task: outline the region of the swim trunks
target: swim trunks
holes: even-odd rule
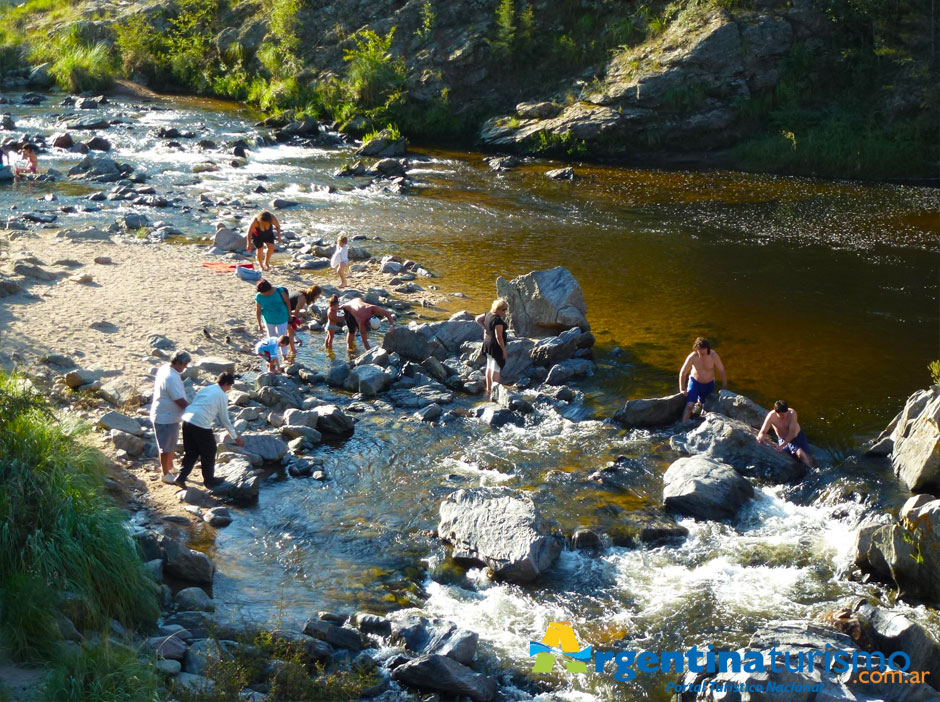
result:
[[[792,456],[797,457],[798,452],[801,448],[805,452],[809,453],[809,444],[804,432],[801,429],[797,436],[789,442],[784,445],[784,450],[791,454]],[[783,440],[778,440],[778,443],[783,443]]]
[[[702,402],[714,391],[715,385],[714,379],[708,383],[702,383],[698,381],[690,376],[687,391],[687,404],[694,404],[697,402]]]
[[[354,315],[350,312],[346,312],[344,319],[345,319],[345,324],[349,333],[355,334],[358,330],[358,323]]]

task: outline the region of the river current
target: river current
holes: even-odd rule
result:
[[[575,181],[551,181],[543,173],[556,164],[536,161],[497,175],[477,153],[416,150],[409,172],[416,184],[406,196],[355,188],[332,172],[355,158],[350,147],[318,149],[284,145],[252,149],[246,167],[231,168],[222,152],[200,151],[190,139],[178,150],[150,133],[160,125],[192,130],[220,144],[254,136],[253,115],[220,103],[181,99],[149,104],[117,99],[94,114],[124,122],[101,132],[115,145],[110,156],[144,170],[157,193],[194,206],[146,212],[202,241],[218,221],[231,222],[279,196],[302,203],[279,214],[286,230],[331,240],[341,231],[370,238],[364,245],[375,255],[399,253],[433,270],[440,291],[465,293],[429,315],[441,317],[463,308],[482,312],[495,295],[495,279],[562,264],[583,286],[594,335],[597,374],[576,387],[584,394],[570,420],[548,410],[524,428],[489,429],[469,420],[434,428],[370,410],[361,414],[352,439],[318,449],[330,481],[274,478],[263,486],[258,507],[237,510],[232,526],[195,534],[217,565],[214,594],[224,614],[297,624],[318,610],[390,612],[407,609],[453,621],[480,634],[484,665],[501,672],[503,693],[523,699],[538,691],[521,677],[531,668],[528,641],[541,639],[548,621],[570,621],[583,645],[674,651],[707,644],[739,647],[766,621],[817,616],[868,596],[891,605],[890,593],[849,579],[855,526],[868,508],[893,509],[905,498],[886,465],[851,458],[852,450],[883,428],[911,392],[928,384],[927,363],[938,357],[938,260],[940,217],[936,189],[723,172],[667,172],[575,164]],[[679,367],[697,335],[710,336],[729,372],[730,388],[766,405],[782,396],[798,409],[810,441],[824,451],[826,465],[802,487],[764,488],[733,524],[680,520],[690,534],[680,543],[635,549],[612,546],[597,554],[565,550],[552,572],[532,586],[491,583],[482,571],[456,569],[433,536],[439,502],[453,488],[500,484],[524,489],[569,533],[581,525],[607,533],[629,515],[661,505],[662,473],[678,455],[667,446],[671,431],[623,431],[603,420],[626,399],[675,392]],[[604,675],[563,675],[559,666],[543,699],[665,700],[667,676],[644,676],[625,684]],[[0,208],[55,212],[106,186],[63,183],[3,185]],[[49,134],[57,130],[50,113],[70,111],[50,101],[39,107],[8,106],[20,131]],[[586,479],[589,474],[621,454],[632,462],[631,485],[612,491]],[[55,226],[111,223],[122,205],[102,202],[100,212],[60,213]],[[321,370],[328,365],[318,340],[305,346],[303,361]],[[80,155],[42,154],[41,166],[68,170]],[[924,609],[904,609],[937,632],[937,621]],[[211,160],[221,165],[218,171],[195,174],[193,166]],[[477,398],[462,398],[457,406],[469,409]],[[35,201],[51,191],[55,203]]]

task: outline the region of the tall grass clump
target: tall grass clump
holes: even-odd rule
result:
[[[364,30],[353,37],[356,46],[345,50],[344,59],[348,62],[344,85],[349,100],[357,107],[367,111],[386,109],[403,98],[406,90],[407,70],[404,59],[390,51],[396,28],[392,27],[386,35],[382,36],[371,30]]]
[[[154,622],[158,613],[156,584],[146,575],[122,512],[104,492],[104,456],[80,442],[81,426],[76,422],[60,419],[25,379],[0,373],[0,603],[0,638],[10,654],[21,661],[47,659],[58,633],[52,625],[55,615],[64,609],[80,628],[104,630],[112,617],[131,629]]]
[[[134,650],[122,645],[110,643],[106,638],[96,646],[83,645],[80,649],[64,657],[53,670],[45,686],[44,699],[63,702],[158,702],[164,698],[161,681],[154,666],[140,660]]]

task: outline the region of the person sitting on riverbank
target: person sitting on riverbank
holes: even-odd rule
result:
[[[813,467],[813,460],[810,452],[808,440],[799,424],[796,410],[787,406],[787,402],[779,400],[774,403],[774,409],[768,413],[756,438],[758,444],[762,443],[770,428],[773,428],[777,436],[776,450],[780,452],[785,451],[811,468]]]
[[[330,264],[333,269],[336,270],[340,278],[340,287],[343,288],[347,287],[347,282],[345,273],[349,266],[348,243],[348,237],[342,234],[338,239],[336,245],[336,249],[331,258]]]
[[[343,331],[343,324],[344,320],[339,315],[340,308],[338,295],[334,294],[329,301],[329,307],[327,313],[326,337],[324,345],[326,349],[332,349],[335,333]]]
[[[172,483],[175,479],[173,472],[174,454],[178,441],[183,412],[189,404],[183,382],[180,374],[192,360],[190,354],[184,351],[178,351],[172,357],[170,362],[160,367],[155,377],[152,403],[149,416],[154,429],[154,434],[158,450],[163,482]]]
[[[484,329],[484,338],[482,350],[486,355],[486,398],[490,399],[494,385],[500,384],[501,372],[505,365],[508,354],[506,340],[508,326],[504,318],[508,312],[508,304],[506,300],[498,297],[492,304],[489,312],[477,316],[476,320]]]
[[[682,419],[683,424],[690,420],[693,408],[696,403],[703,404],[705,399],[715,390],[715,370],[721,373],[723,390],[727,388],[727,376],[719,355],[711,348],[709,340],[703,337],[697,337],[693,345],[693,350],[686,358],[679,375],[679,389],[687,398],[687,403]],[[684,384],[688,375],[688,386]]]
[[[180,472],[173,484],[181,488],[186,489],[186,480],[193,469],[197,458],[200,460],[204,486],[209,489],[218,486],[222,481],[214,477],[214,466],[217,446],[215,437],[212,429],[215,422],[220,422],[238,446],[244,446],[243,441],[233,426],[228,410],[227,392],[233,387],[235,380],[233,373],[222,373],[217,377],[217,382],[200,390],[182,415],[182,431],[184,447],[184,453]]]
[[[262,279],[256,285],[256,315],[259,332],[269,337],[278,337],[287,334],[290,313],[290,305],[288,291],[282,287],[274,288],[268,280]]]
[[[288,335],[290,338],[290,352],[289,356],[292,358],[296,355],[295,334],[300,327],[301,321],[300,317],[304,312],[305,309],[311,309],[315,301],[322,291],[321,286],[314,285],[299,293],[289,296],[290,317],[288,324]]]
[[[358,330],[361,337],[365,350],[370,350],[367,334],[373,317],[381,316],[386,318],[393,328],[396,324],[390,312],[379,306],[367,303],[361,298],[355,298],[339,308],[344,312],[347,331],[347,347],[351,350],[355,348],[355,335]]]
[[[277,373],[281,372],[280,359],[284,347],[289,347],[290,343],[290,339],[288,335],[284,335],[280,337],[269,337],[258,342],[255,346],[255,353],[267,361],[268,368],[268,372]]]
[[[38,170],[38,157],[36,147],[30,143],[26,143],[21,149],[19,153],[26,162],[26,166],[16,166],[15,171],[16,176],[37,174]]]
[[[257,249],[257,260],[262,271],[270,270],[270,260],[275,248],[274,233],[276,229],[278,243],[282,241],[281,227],[277,218],[268,211],[261,211],[252,221],[248,227],[246,239],[246,249],[250,254],[253,249]]]

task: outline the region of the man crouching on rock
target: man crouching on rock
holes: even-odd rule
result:
[[[779,439],[776,448],[778,452],[786,451],[809,467],[813,468],[813,461],[809,451],[809,443],[799,424],[796,411],[788,406],[784,400],[779,400],[774,404],[774,409],[768,413],[756,438],[758,443],[762,443],[771,426]]]
[[[216,384],[210,385],[200,390],[182,415],[182,431],[184,447],[181,471],[173,484],[183,489],[198,457],[200,459],[204,486],[209,489],[217,486],[224,481],[214,478],[214,465],[217,445],[212,428],[215,421],[220,422],[239,447],[245,445],[233,426],[229,415],[227,392],[233,387],[235,380],[233,373],[220,373]]]
[[[727,389],[727,378],[726,373],[718,353],[711,349],[709,340],[703,337],[697,337],[694,343],[692,352],[687,357],[680,371],[679,380],[679,386],[680,392],[686,395],[687,403],[682,419],[683,424],[689,422],[693,407],[697,402],[703,404],[705,399],[715,390],[715,370],[719,371],[722,377],[723,389]],[[688,374],[688,387],[685,386],[685,378]]]

